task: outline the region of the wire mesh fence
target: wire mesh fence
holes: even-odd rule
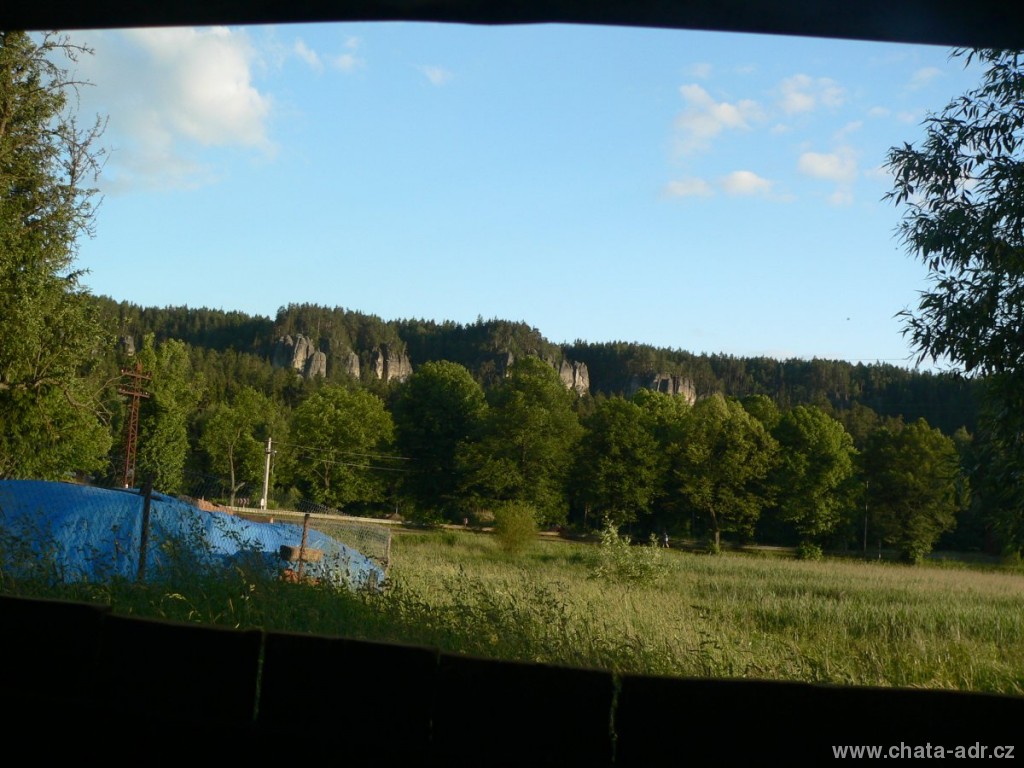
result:
[[[235,508],[230,511],[250,520],[272,522],[288,522],[306,525],[356,550],[376,563],[387,573],[391,564],[391,545],[394,522],[343,516],[339,514],[314,513],[285,510],[264,511],[256,509]]]

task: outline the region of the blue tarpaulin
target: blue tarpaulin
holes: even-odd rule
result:
[[[99,488],[71,483],[27,480],[1,480],[0,493],[0,565],[13,574],[45,562],[51,576],[67,583],[78,581],[98,582],[113,578],[136,579],[139,569],[144,499],[137,491]],[[202,510],[177,498],[154,492],[151,499],[145,575],[150,579],[164,578],[173,568],[229,566],[234,563],[259,564],[269,569],[297,571],[299,563],[280,559],[281,546],[299,548],[302,543],[302,526],[284,523],[256,523],[226,512]],[[384,584],[384,571],[366,556],[318,530],[308,529],[306,547],[324,553],[316,562],[304,562],[303,575],[340,586],[363,587]]]

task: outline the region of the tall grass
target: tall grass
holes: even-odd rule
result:
[[[1024,573],[839,560],[811,561],[729,554],[714,557],[673,550],[659,551],[659,579],[638,581],[601,578],[602,553],[599,546],[544,539],[524,553],[511,553],[492,536],[467,531],[405,532],[393,538],[391,579],[385,591],[355,591],[323,584],[285,584],[241,563],[217,572],[183,567],[164,580],[140,585],[125,581],[59,584],[50,579],[0,579],[2,591],[107,603],[118,613],[244,628],[305,632],[425,645],[456,653],[607,669],[624,673],[713,677],[742,677],[862,685],[941,688],[1024,695]]]
[[[596,547],[557,541],[543,542],[533,551],[519,558],[504,558],[486,537],[462,534],[458,542],[440,545],[434,536],[396,538],[395,571],[405,590],[442,612],[505,600],[507,626],[494,619],[478,626],[500,627],[506,633],[495,645],[508,652],[515,634],[519,658],[533,657],[637,673],[797,680],[852,685],[911,686],[1024,694],[1024,574],[837,560],[818,562],[727,554],[711,557],[663,549],[664,577],[655,583],[615,582],[592,578],[600,554]],[[470,637],[464,647],[473,653],[489,650],[479,637]]]

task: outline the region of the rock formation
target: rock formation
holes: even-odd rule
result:
[[[299,333],[294,339],[289,335],[279,338],[275,346],[272,358],[272,364],[276,367],[286,367],[294,370],[307,378],[311,378],[315,376],[326,376],[327,360],[325,353],[317,349],[312,340]]]
[[[361,369],[359,357],[355,352],[349,350],[347,354],[343,353],[339,355],[340,360],[338,361],[343,371],[354,378],[359,379],[361,374]]]
[[[303,372],[305,378],[310,379],[317,376],[326,377],[327,373],[327,356],[324,352],[317,350],[308,357]]]
[[[399,352],[391,349],[388,345],[382,344],[372,352],[371,361],[376,378],[385,382],[397,381],[404,382],[413,372],[411,363],[404,351]]]
[[[585,363],[572,361],[565,358],[557,360],[547,355],[541,355],[540,358],[549,365],[558,373],[559,377],[568,390],[575,391],[577,395],[582,396],[590,392],[589,372]],[[508,376],[509,370],[516,360],[515,355],[511,352],[503,352],[495,357],[494,364],[499,376],[504,377]]]
[[[308,379],[319,376],[326,377],[329,363],[333,368],[357,379],[361,377],[361,363],[357,353],[345,347],[327,352],[317,348],[312,339],[302,334],[284,335],[277,340],[271,358],[272,366],[280,368],[290,368]],[[386,345],[381,345],[371,352],[372,371],[377,378],[384,381],[405,381],[412,373],[412,365],[405,351],[397,351]]]
[[[590,393],[590,388],[589,373],[586,364],[581,362],[574,362],[567,359],[563,359],[557,368],[560,378],[567,388],[574,391],[580,396]]]
[[[642,376],[633,376],[626,396],[631,397],[640,389],[645,388],[677,396],[684,397],[689,404],[693,405],[696,401],[697,397],[695,388],[691,380],[683,376],[664,373],[653,373]]]
[[[118,345],[125,356],[132,357],[136,354],[136,349],[134,337],[130,335],[121,335],[118,339]]]

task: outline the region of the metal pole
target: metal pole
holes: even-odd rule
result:
[[[144,372],[142,368],[141,362],[137,362],[134,369],[121,369],[122,376],[131,380],[129,384],[118,389],[118,393],[130,397],[129,413],[127,421],[125,440],[125,455],[122,479],[124,488],[131,488],[135,483],[135,466],[138,438],[140,410],[140,399],[151,397],[143,388],[143,382],[152,380],[152,375]]]
[[[267,440],[265,462],[265,468],[263,490],[260,506],[261,510],[267,510],[269,486],[270,467],[272,452],[272,438],[268,437]]]

